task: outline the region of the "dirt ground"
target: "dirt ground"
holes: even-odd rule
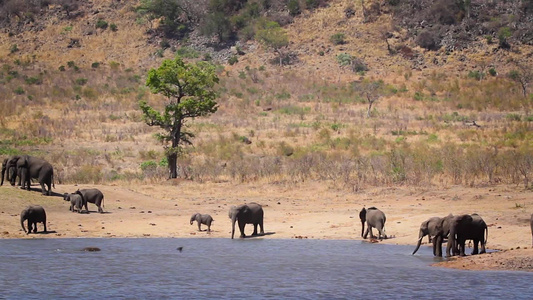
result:
[[[155,185],[104,185],[88,186],[58,185],[54,190],[55,196],[41,196],[38,186],[30,192],[6,185],[0,187],[0,238],[44,238],[107,237],[200,237],[229,238],[231,233],[231,223],[228,217],[229,206],[250,202],[262,203],[265,213],[265,239],[282,239],[300,238],[319,239],[346,239],[361,240],[361,223],[357,215],[362,207],[376,206],[385,212],[387,217],[386,232],[390,238],[379,242],[386,244],[411,245],[415,247],[420,223],[431,217],[478,212],[490,227],[487,248],[501,251],[489,254],[450,259],[437,265],[462,269],[505,270],[533,271],[532,233],[529,224],[530,215],[533,211],[533,193],[525,191],[515,186],[501,186],[477,188],[451,187],[442,189],[397,187],[367,189],[359,193],[351,193],[332,188],[322,183],[308,183],[296,186],[292,185],[213,183],[203,184],[177,180]],[[89,203],[90,214],[77,214],[69,211],[69,204],[62,199],[62,193],[95,186],[105,194],[104,214],[97,213],[96,206]],[[46,208],[48,234],[24,234],[20,225],[20,211],[29,204],[39,204]],[[214,219],[211,234],[204,231],[198,232],[196,223],[189,225],[190,216],[196,212],[210,214]],[[246,233],[251,234],[253,226],[247,225]]]

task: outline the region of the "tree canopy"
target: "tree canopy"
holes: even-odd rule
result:
[[[191,140],[194,136],[191,132],[187,131],[186,120],[209,115],[217,111],[216,93],[213,88],[219,81],[213,65],[206,62],[198,62],[194,64],[187,64],[178,56],[173,60],[164,60],[158,69],[151,69],[148,73],[146,84],[154,94],[161,94],[167,99],[163,111],[156,110],[145,101],[140,101],[139,105],[145,122],[150,126],[157,126],[163,129],[163,132],[158,134],[158,138],[165,146],[169,166],[170,178],[177,178],[177,159],[182,150],[181,144],[192,144]]]

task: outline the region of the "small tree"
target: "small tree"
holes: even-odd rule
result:
[[[371,113],[373,105],[381,98],[385,96],[386,92],[384,87],[384,83],[382,80],[376,81],[363,80],[363,81],[354,83],[354,88],[359,91],[359,94],[364,98],[365,98],[368,104],[367,115],[368,118],[371,118]]]
[[[289,42],[287,35],[284,29],[282,29],[278,23],[273,21],[261,20],[259,24],[260,29],[256,30],[255,39],[264,44],[265,46],[274,50],[274,52],[278,54],[280,66],[282,65],[283,59],[284,49],[288,46]]]
[[[219,80],[215,72],[215,67],[209,63],[202,61],[195,64],[186,64],[179,56],[172,60],[164,60],[159,68],[149,70],[146,84],[153,93],[162,95],[168,99],[162,113],[152,108],[145,100],[139,103],[146,125],[153,126],[159,126],[165,132],[157,134],[157,138],[165,145],[165,152],[168,162],[170,178],[178,178],[177,165],[178,154],[182,152],[181,144],[192,144],[191,139],[195,136],[187,130],[186,123],[187,119],[209,115],[217,111],[216,94],[213,88]]]

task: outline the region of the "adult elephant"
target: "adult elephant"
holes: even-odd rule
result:
[[[29,234],[33,227],[33,232],[36,233],[37,231],[37,223],[43,223],[44,227],[44,232],[47,233],[46,222],[46,214],[44,208],[38,205],[33,206],[31,205],[22,210],[20,218],[21,226],[25,233]],[[27,219],[28,229],[27,233],[24,224]]]
[[[95,204],[98,208],[98,213],[103,213],[103,211],[102,207],[104,204],[104,197],[103,193],[99,190],[95,188],[91,188],[93,189],[83,189],[79,190],[79,188],[75,193],[80,195],[82,198],[83,205],[88,213],[87,202]]]
[[[445,239],[447,239],[449,235],[450,231],[451,224],[454,217],[451,213],[450,214],[443,218],[441,218],[439,225],[438,223],[439,230],[437,234],[433,239],[433,252],[434,256],[437,256],[442,257],[442,245]]]
[[[17,170],[20,174],[20,178],[22,179],[22,186],[21,188],[25,189],[30,190],[31,183],[31,179],[37,179],[41,186],[43,195],[51,195],[51,190],[53,182],[53,169],[52,165],[43,159],[27,155],[23,155],[25,156],[15,157],[9,162],[8,167],[15,164]],[[13,175],[11,179],[11,184],[14,185],[15,179]],[[48,190],[46,190],[45,185],[48,186]]]
[[[235,222],[237,222],[241,233],[240,238],[244,238],[245,236],[244,229],[246,224],[254,224],[254,230],[251,236],[257,236],[257,226],[260,225],[260,234],[263,235],[264,233],[263,223],[264,213],[261,205],[256,203],[251,203],[245,204],[237,206],[232,206],[229,211],[229,217],[232,222],[232,229],[231,238],[234,239],[235,227]]]
[[[372,228],[376,228],[379,232],[379,239],[383,238],[387,239],[384,228],[386,220],[386,217],[384,213],[375,207],[371,207],[367,209],[364,208],[361,210],[359,215],[362,223],[362,228],[361,235],[363,239],[366,239],[369,233],[371,238],[375,238],[372,232]],[[367,225],[367,231],[364,230],[365,226],[365,221]]]
[[[532,235],[532,248],[533,246],[533,214],[531,214],[530,223]]]
[[[446,251],[447,256],[456,255],[465,256],[465,246],[466,240],[473,240],[474,247],[471,254],[474,255],[481,253],[481,254],[486,252],[485,246],[488,238],[488,228],[485,222],[479,215],[474,213],[470,215],[460,215],[453,218],[451,222],[449,236]],[[479,245],[481,245],[481,250],[478,249]],[[453,250],[451,254],[449,252]]]
[[[415,249],[412,254],[413,255],[417,252],[421,245],[422,240],[426,235],[430,238],[428,242],[430,243],[435,240],[435,238],[439,233],[441,230],[440,225],[441,227],[441,220],[443,220],[439,217],[433,217],[423,222],[420,226],[419,233],[419,237],[416,248]],[[434,247],[433,248],[433,252],[435,256],[435,243],[433,243]]]
[[[14,186],[17,175],[16,163],[17,161],[21,156],[12,156],[3,160],[2,164],[1,175],[1,180],[0,185],[3,185],[4,181],[5,177],[7,181],[12,182],[12,186],[13,184]],[[19,185],[21,184],[20,175],[19,177]]]

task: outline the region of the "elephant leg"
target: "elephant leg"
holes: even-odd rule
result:
[[[33,233],[37,233],[37,222],[34,222]]]
[[[208,229],[207,227],[207,232],[210,232],[210,224],[207,225]]]
[[[479,240],[475,239],[473,241],[474,245],[473,250],[471,254],[473,255],[477,255],[479,252],[478,246]]]
[[[240,238],[245,238],[245,236],[246,236],[244,232],[245,226],[246,223],[243,221],[239,220],[238,222],[239,228],[241,233]]]
[[[439,236],[435,236],[433,239],[433,255],[436,256],[442,256],[442,249],[441,247],[440,252],[438,248],[439,242],[440,240],[441,242],[441,237]]]
[[[466,240],[461,240],[459,244],[459,255],[462,256],[466,256],[465,252],[465,248]]]
[[[259,222],[260,230],[260,234],[263,235],[264,235],[263,221],[262,220]]]
[[[28,229],[27,234],[30,234],[32,231],[32,221],[31,223],[29,219],[28,218],[27,225]]]
[[[99,213],[103,213],[103,208],[102,210],[101,205],[98,206],[98,211]]]
[[[198,220],[197,222],[198,227],[198,231],[201,231],[201,224]]]
[[[379,227],[381,228],[377,228],[379,232],[379,237],[380,241],[382,239],[387,239],[387,237],[385,233],[384,232],[383,227]]]
[[[254,230],[252,236],[256,236],[258,235],[257,230],[258,223],[254,223],[253,226],[254,226]]]
[[[368,228],[366,229],[368,229],[370,234],[370,238],[375,239],[375,235],[374,237],[372,230],[373,227],[372,226],[368,226]]]
[[[47,233],[46,221],[47,220],[43,221],[44,232]]]
[[[367,226],[367,230],[366,228],[365,232],[363,236],[363,239],[367,239],[367,237],[369,233],[370,226]]]

